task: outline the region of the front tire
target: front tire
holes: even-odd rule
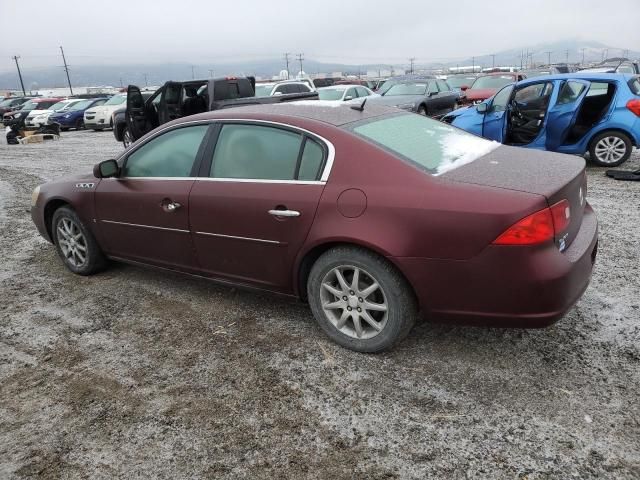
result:
[[[122,134],[122,140],[124,147],[124,148],[128,148],[133,142],[133,137],[132,139],[131,133],[128,127],[125,127]]]
[[[618,166],[628,160],[632,152],[633,146],[631,141],[627,135],[617,131],[605,131],[595,137],[591,142],[589,151],[590,153],[590,159],[594,164],[604,167],[613,167]]]
[[[417,113],[420,115],[424,116],[428,116],[428,113],[426,108],[424,105],[420,105],[418,108]]]
[[[58,254],[67,268],[74,273],[81,275],[90,275],[103,269],[106,265],[106,260],[92,233],[86,228],[73,209],[66,207],[61,207],[54,212],[51,227],[52,235]]]
[[[394,266],[385,259],[370,251],[355,247],[336,247],[322,254],[312,267],[307,284],[308,299],[316,321],[322,329],[330,338],[343,347],[360,352],[374,353],[390,348],[406,337],[415,323],[418,315],[417,303],[410,286]]]

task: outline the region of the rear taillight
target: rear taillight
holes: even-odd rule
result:
[[[493,242],[494,245],[530,245],[543,243],[553,239],[556,234],[565,230],[569,224],[570,220],[570,208],[568,200],[562,200],[549,208],[545,208],[522,219],[510,227],[497,238]]]
[[[627,102],[626,106],[631,112],[640,117],[640,99],[632,99]]]

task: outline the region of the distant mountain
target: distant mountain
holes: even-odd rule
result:
[[[161,84],[168,80],[185,80],[193,78],[208,78],[212,72],[214,76],[237,75],[253,75],[268,79],[277,74],[285,67],[282,59],[268,59],[270,60],[249,61],[232,63],[228,62],[210,65],[204,64],[173,63],[149,65],[84,65],[72,66],[70,70],[72,84],[79,86],[96,86],[100,85],[123,86],[132,83],[140,86]],[[583,54],[585,63],[599,62],[606,57],[619,57],[624,55],[630,58],[640,58],[640,52],[608,46],[598,42],[570,39],[557,42],[545,43],[519,48],[514,48],[479,56],[436,63],[421,63],[416,65],[417,70],[476,64],[484,67],[502,65],[520,66],[521,62],[538,64],[547,63],[550,57],[552,63],[565,62],[568,57],[570,63],[582,62]],[[364,74],[368,71],[404,72],[408,65],[373,64],[360,65],[318,62],[313,60],[304,60],[303,67],[307,74],[341,72],[345,74]],[[56,67],[29,69],[23,66],[23,76],[25,87],[32,90],[66,86],[66,77],[62,68]],[[17,72],[0,72],[0,89],[20,89]],[[299,71],[299,64],[291,59],[289,69],[292,75]],[[425,57],[432,53],[438,52],[426,52]]]

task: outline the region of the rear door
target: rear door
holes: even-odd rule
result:
[[[102,179],[96,189],[95,205],[101,244],[109,255],[122,258],[171,268],[186,269],[195,269],[195,260],[189,227],[189,197],[201,153],[200,148],[209,129],[209,124],[176,127],[132,148],[122,162],[120,177]]]
[[[158,119],[160,125],[182,117],[181,104],[183,83],[177,82],[170,82],[165,83],[164,88],[163,86],[164,91],[158,107]]]
[[[547,150],[555,150],[562,145],[571,129],[575,123],[581,105],[585,98],[590,86],[590,82],[577,79],[570,79],[563,82],[559,85],[555,103],[549,110],[547,114],[546,127],[543,133],[546,137],[544,141]]]
[[[152,129],[150,120],[147,117],[145,106],[145,101],[139,87],[130,84],[127,89],[126,114],[126,124],[134,140],[138,139],[147,133]]]
[[[483,123],[482,136],[488,139],[494,140],[502,143],[504,139],[506,128],[506,118],[508,105],[515,85],[511,84],[504,87],[495,94],[489,105],[488,109],[485,113]]]
[[[299,131],[267,123],[256,123],[248,121],[220,124],[215,145],[208,148],[201,170],[190,195],[190,222],[199,265],[210,276],[285,292],[291,291],[292,270],[294,261],[310,229],[324,185],[321,179],[329,150],[323,141]]]

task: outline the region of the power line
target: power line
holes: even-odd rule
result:
[[[18,72],[19,77],[21,86],[23,93],[24,96],[26,96],[26,92],[24,86],[23,80],[20,69],[18,59],[21,57],[19,56],[13,56],[14,61],[15,61]]]
[[[68,67],[62,46],[58,47],[60,48],[63,60],[64,66],[64,67],[66,74],[71,95],[73,95],[73,92],[70,80],[69,71]]]

